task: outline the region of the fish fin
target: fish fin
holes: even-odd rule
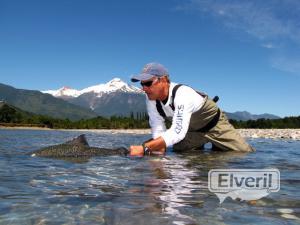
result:
[[[79,136],[70,141],[68,141],[64,144],[73,145],[80,145],[84,146],[89,147],[89,145],[86,139],[85,134],[83,134]]]

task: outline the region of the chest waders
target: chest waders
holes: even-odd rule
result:
[[[219,100],[218,96],[214,97],[212,101],[206,94],[197,91],[198,94],[204,97],[204,104],[198,111],[194,112],[191,116],[189,127],[185,138],[180,142],[174,145],[173,148],[174,150],[178,150],[198,148],[202,146],[207,142],[211,142],[215,148],[222,150],[226,150],[245,151],[245,152],[254,151],[254,149],[249,145],[245,141],[228,121],[225,115],[219,108],[215,103]],[[172,99],[170,106],[174,112],[175,110],[174,101],[178,88],[183,84],[178,84],[173,88],[171,97]],[[165,120],[169,120],[165,113],[159,100],[156,100],[156,108],[158,112]]]
[[[207,95],[201,92],[196,92],[203,97],[204,97],[204,104],[201,108],[201,109],[196,112],[193,113],[190,120],[190,123],[188,131],[195,132],[200,132],[204,133],[207,132],[214,127],[217,123],[220,117],[221,112],[219,108],[217,107],[216,103],[219,99],[217,95],[213,100],[209,99]],[[170,106],[174,112],[175,110],[174,101],[178,88],[183,85],[182,84],[178,84],[173,88],[171,97],[172,99]],[[160,101],[156,99],[156,106],[157,110],[159,113],[165,120],[169,120],[169,119],[164,112]]]

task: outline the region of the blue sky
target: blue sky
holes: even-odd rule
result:
[[[116,76],[129,83],[131,75],[139,72],[145,63],[152,62],[160,62],[168,68],[172,81],[186,84],[212,95],[220,95],[219,105],[227,112],[246,110],[254,114],[271,113],[281,116],[300,115],[300,2],[296,0],[237,1],[189,0],[146,1],[98,0],[0,0],[0,83],[11,85],[17,88],[38,90],[57,89],[63,86],[79,89],[107,82]]]

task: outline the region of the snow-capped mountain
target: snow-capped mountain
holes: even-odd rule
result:
[[[64,96],[73,97],[78,97],[80,95],[80,91],[76,90],[66,86],[63,87],[57,90],[52,90],[42,91],[42,93],[45,93],[50,94],[55,97],[60,97]]]
[[[42,91],[43,93],[47,93],[53,95],[54,97],[63,98],[65,97],[70,98],[76,98],[80,96],[81,95],[88,93],[92,93],[97,94],[97,97],[101,97],[104,93],[118,92],[133,93],[143,93],[142,90],[132,85],[129,85],[121,80],[120,78],[115,78],[110,81],[104,84],[100,84],[82,89],[83,90],[78,90],[70,88],[65,86],[57,90],[52,90]]]
[[[99,115],[104,116],[120,115],[124,116],[128,116],[132,113],[146,112],[145,97],[144,93],[141,89],[131,85],[129,85],[118,78],[115,78],[110,81],[104,84],[100,84],[82,89],[83,90],[78,90],[66,87],[61,88],[57,90],[42,91],[43,93],[47,93],[52,95],[57,98],[63,99],[75,105],[90,109]]]

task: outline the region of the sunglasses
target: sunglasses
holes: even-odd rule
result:
[[[143,86],[150,87],[153,83],[153,82],[157,80],[156,78],[155,80],[151,80],[146,82],[140,82],[141,86]]]

